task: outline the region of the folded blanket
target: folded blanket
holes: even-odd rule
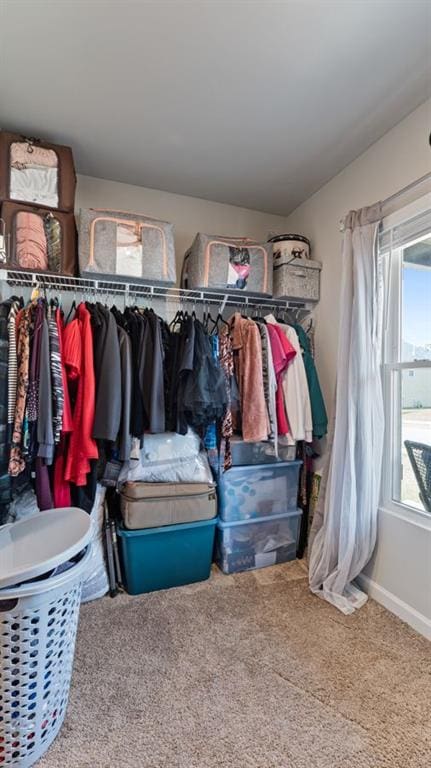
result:
[[[17,263],[20,267],[37,270],[46,270],[48,266],[47,244],[44,227],[44,223],[42,217],[32,213],[20,211],[16,217],[15,248],[15,254]]]
[[[18,169],[12,166],[10,180],[10,196],[12,199],[45,205],[51,207],[58,207],[58,191],[57,187],[58,175],[58,171],[56,167],[41,167]]]
[[[10,147],[10,159],[11,165],[18,168],[25,167],[32,165],[44,166],[57,169],[58,163],[57,153],[53,150],[40,147],[27,142],[13,142]]]

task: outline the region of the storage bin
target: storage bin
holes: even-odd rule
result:
[[[289,261],[296,258],[305,259],[310,259],[310,240],[302,235],[294,234],[281,234],[269,238],[269,242],[273,243],[273,256],[274,262],[279,259],[287,260]]]
[[[299,470],[301,466],[301,461],[281,461],[272,456],[262,456],[260,464],[251,464],[247,466],[235,465],[221,475],[218,486],[219,498],[219,516],[224,521],[235,521],[246,520],[283,513],[289,510],[295,510],[297,506]]]
[[[322,266],[320,262],[309,259],[300,259],[296,258],[292,261],[286,256],[279,255],[274,260],[274,271],[273,282],[274,298],[290,300],[297,300],[315,302],[319,301],[320,295],[320,273]]]
[[[118,535],[123,574],[123,581],[127,591],[132,595],[179,586],[208,579],[210,574],[217,517],[212,520],[140,530],[130,531],[118,526]]]
[[[65,716],[68,700],[83,581],[86,575],[91,557],[89,516],[80,509],[69,508],[45,511],[0,529],[0,634],[0,766],[11,768],[29,768],[44,754],[59,732]]]
[[[188,289],[237,292],[257,296],[272,296],[272,245],[268,243],[258,243],[247,238],[240,238],[220,236],[214,236],[198,233],[192,245],[185,255],[182,272],[181,283],[183,288]]]
[[[10,200],[29,203],[63,211],[73,214],[76,182],[76,177],[71,147],[53,144],[36,138],[27,138],[20,135],[0,130],[0,201]]]
[[[124,526],[127,530],[135,530],[187,523],[211,519],[217,516],[216,486],[203,483],[154,483],[128,482],[123,486],[120,496],[120,503]]]
[[[301,516],[300,510],[293,511],[252,520],[244,520],[233,522],[218,521],[216,538],[215,561],[224,573],[231,573],[260,568],[289,561],[295,559]]]
[[[16,269],[41,273],[75,276],[77,272],[77,252],[76,229],[74,214],[48,210],[44,208],[12,202],[4,202],[1,207],[1,218],[4,223],[4,234],[6,246],[4,256],[0,253],[0,259],[4,259],[1,266],[12,270]]]
[[[81,209],[79,215],[79,267],[81,276],[90,278],[101,276],[169,286],[174,285],[176,280],[176,271],[174,241],[172,224],[135,213],[97,209]]]

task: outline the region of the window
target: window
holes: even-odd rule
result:
[[[384,505],[398,505],[427,514],[431,513],[431,202],[429,198],[407,208],[384,221],[380,235],[380,251],[383,257],[385,284],[383,378],[386,424],[385,447],[383,463],[382,500]]]

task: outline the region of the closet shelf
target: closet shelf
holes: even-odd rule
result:
[[[226,306],[272,308],[279,309],[301,309],[312,312],[314,306],[313,302],[309,302],[269,298],[254,297],[250,295],[235,293],[184,289],[176,287],[168,287],[158,286],[137,282],[121,282],[117,280],[77,278],[65,276],[48,275],[44,273],[15,271],[7,269],[0,269],[0,281],[5,282],[10,286],[25,288],[40,287],[44,290],[61,292],[66,291],[83,294],[91,300],[98,295],[115,296],[123,297],[126,304],[133,298],[146,299],[150,304],[152,299],[163,299],[170,301],[191,304],[219,304],[221,312]]]

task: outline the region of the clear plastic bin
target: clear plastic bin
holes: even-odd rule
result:
[[[270,456],[261,456],[261,464],[250,464],[245,466],[237,465],[228,470],[220,477],[218,486],[219,500],[219,515],[224,522],[255,519],[260,517],[283,513],[296,510],[298,502],[298,483],[301,461],[282,461]]]
[[[295,511],[250,521],[224,522],[220,520],[217,526],[215,556],[215,561],[225,574],[260,568],[281,563],[295,559],[302,511],[296,509]]]

